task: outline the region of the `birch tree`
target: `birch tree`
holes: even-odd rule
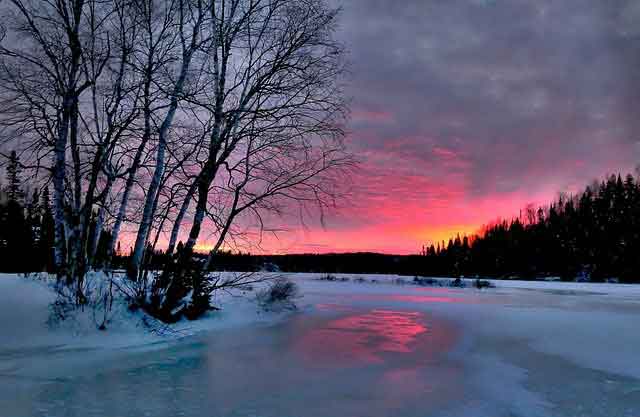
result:
[[[163,319],[176,312],[176,303],[183,303],[185,309],[207,309],[208,292],[203,284],[203,273],[191,274],[188,266],[208,212],[212,188],[220,178],[221,169],[227,169],[232,206],[224,217],[216,220],[219,238],[214,249],[219,249],[240,213],[250,209],[257,215],[269,199],[288,195],[299,202],[303,202],[303,194],[294,191],[311,185],[314,177],[349,160],[336,156],[345,149],[340,145],[343,134],[341,126],[345,110],[339,83],[342,66],[342,47],[332,38],[337,12],[319,0],[226,0],[212,3],[210,11],[211,42],[207,52],[209,59],[200,94],[193,99],[213,122],[208,140],[207,157],[194,182],[195,207],[187,240],[177,266],[167,270],[156,284],[153,311]],[[283,162],[297,159],[307,163],[295,167]],[[183,297],[189,291],[193,298],[184,302]],[[317,191],[314,195],[315,201],[324,201]],[[255,191],[262,179],[262,191]],[[238,171],[245,176],[238,181]],[[204,304],[197,305],[196,298]]]
[[[59,271],[64,271],[66,250],[65,239],[66,220],[65,215],[65,190],[67,146],[70,134],[77,135],[78,99],[84,90],[90,86],[90,81],[84,78],[81,63],[83,48],[81,40],[81,28],[83,24],[83,13],[87,3],[83,0],[71,0],[48,4],[32,1],[12,0],[7,32],[3,40],[1,52],[3,57],[2,67],[3,107],[4,125],[14,128],[14,135],[28,135],[27,130],[32,126],[35,142],[32,146],[35,152],[45,149],[51,156],[51,174],[54,186],[55,262]],[[9,46],[19,44],[20,48]]]
[[[98,190],[105,167],[115,143],[134,118],[135,111],[122,105],[129,93],[126,87],[125,65],[130,49],[129,29],[126,25],[124,1],[105,2],[94,0],[59,0],[53,3],[30,0],[11,0],[5,10],[7,26],[0,49],[1,63],[0,71],[2,94],[2,125],[9,138],[30,155],[35,167],[48,170],[54,186],[55,258],[58,276],[77,287],[77,302],[83,302],[82,282],[88,261],[88,227],[94,204],[102,200],[108,189]]]
[[[208,295],[216,285],[205,275],[219,249],[243,237],[246,228],[262,229],[271,216],[312,206],[321,214],[336,199],[338,178],[354,163],[343,143],[343,126],[347,107],[342,93],[343,49],[333,36],[338,12],[321,0],[8,0],[0,49],[0,122],[4,139],[30,157],[23,162],[42,182],[54,182],[56,267],[59,278],[75,288],[77,304],[84,303],[83,280],[88,269],[98,267],[96,253],[102,229],[112,231],[106,248],[111,256],[123,235],[134,240],[127,275],[136,285],[135,300],[161,319],[170,320],[187,313],[195,317],[208,307]],[[153,283],[150,295],[143,270],[146,249],[160,244],[162,235],[169,234],[167,253],[173,254],[182,228],[188,236],[182,249]],[[204,229],[215,241],[206,263],[194,270],[192,259]]]
[[[181,53],[178,59],[175,82],[170,88],[169,99],[166,112],[158,129],[158,140],[154,172],[147,190],[140,225],[137,232],[128,274],[131,279],[137,279],[155,211],[157,195],[165,167],[165,158],[167,138],[173,123],[187,83],[192,62],[206,40],[203,35],[203,27],[207,22],[208,12],[205,2],[201,0],[177,0],[177,21],[174,27],[174,34],[179,40]],[[145,120],[145,132],[149,121]],[[152,6],[154,2],[149,0],[148,4]]]

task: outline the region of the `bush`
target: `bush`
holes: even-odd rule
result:
[[[148,298],[144,297],[139,304],[149,314],[162,322],[171,324],[180,321],[183,317],[189,320],[198,319],[213,308],[210,303],[210,283],[209,274],[203,270],[202,265],[196,261],[176,256],[174,261],[168,263],[164,270],[154,278],[151,288],[151,293]]]
[[[317,280],[324,281],[328,281],[347,282],[351,280],[347,277],[338,277],[332,274],[327,274],[322,276]]]
[[[413,282],[415,285],[424,286],[440,286],[441,284],[442,283],[438,280],[433,278],[422,278],[418,276],[414,277]]]
[[[284,277],[281,277],[274,280],[269,287],[259,292],[257,296],[258,300],[263,307],[271,307],[277,305],[283,307],[291,308],[295,309],[296,307],[293,300],[298,294],[298,286],[290,280]]]
[[[319,280],[324,281],[336,281],[337,279],[335,275],[329,274],[327,274],[320,277]]]
[[[101,272],[90,272],[85,276],[80,289],[60,283],[56,283],[54,287],[56,293],[56,297],[49,307],[49,316],[46,323],[53,328],[68,320],[77,321],[79,314],[87,309],[91,316],[92,321],[98,330],[106,330],[106,325],[110,322],[114,299],[113,277]],[[78,303],[78,294],[82,294],[82,303]]]
[[[459,288],[464,288],[465,286],[465,285],[464,281],[460,278],[455,278],[454,280],[449,283],[450,287]]]
[[[56,288],[56,298],[49,306],[49,315],[46,323],[51,327],[57,326],[62,322],[71,318],[74,317],[80,308],[76,302],[76,294],[74,290],[64,285],[58,285]]]
[[[476,279],[474,282],[474,286],[478,289],[489,288],[493,288],[494,286],[490,281],[486,280]]]

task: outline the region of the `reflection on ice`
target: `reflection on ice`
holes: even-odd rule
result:
[[[404,361],[412,367],[422,366],[450,348],[454,341],[454,335],[451,328],[438,321],[431,321],[423,312],[388,309],[375,309],[362,311],[352,310],[346,316],[344,307],[336,306],[334,311],[341,313],[340,316],[312,326],[303,326],[303,330],[295,342],[295,351],[309,365],[349,367],[364,366],[371,364],[394,363],[398,361]],[[317,307],[323,310],[331,310],[335,305],[325,304]],[[402,359],[403,354],[407,357]]]
[[[305,357],[314,360],[333,360],[337,359],[373,363],[383,362],[383,353],[407,353],[411,351],[418,335],[428,332],[421,313],[386,310],[373,310],[365,313],[351,315],[332,320],[320,327],[312,328],[301,337],[297,345]]]

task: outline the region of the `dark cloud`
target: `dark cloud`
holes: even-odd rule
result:
[[[355,100],[351,142],[355,149],[364,155],[369,169],[385,163],[385,173],[397,166],[399,174],[438,176],[446,183],[446,174],[456,170],[465,176],[467,193],[474,196],[489,193],[509,193],[519,189],[550,186],[564,187],[610,171],[631,169],[640,155],[640,116],[640,8],[637,1],[553,0],[350,0],[341,4],[344,10],[339,35],[351,52],[350,96]]]

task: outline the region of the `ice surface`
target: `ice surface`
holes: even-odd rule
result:
[[[223,295],[216,301],[225,307],[223,312],[193,323],[179,323],[177,328],[193,336],[177,339],[152,335],[139,326],[140,316],[123,312],[104,333],[86,325],[49,329],[45,324],[51,292],[46,285],[13,276],[0,276],[0,403],[6,416],[279,416],[440,416],[445,417],[574,416],[640,417],[640,333],[637,328],[640,306],[640,287],[611,284],[505,281],[494,281],[497,288],[485,290],[420,287],[397,282],[412,278],[391,276],[361,276],[365,282],[356,282],[356,275],[345,275],[349,282],[327,282],[312,274],[290,275],[302,288],[298,311],[289,315],[260,313],[251,295],[243,297]]]

